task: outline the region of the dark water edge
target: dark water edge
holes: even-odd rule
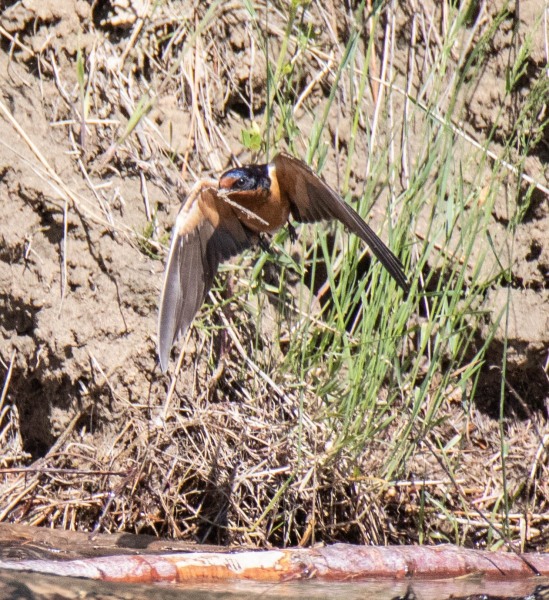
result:
[[[534,593],[537,587],[541,585],[542,581],[535,579],[519,582],[488,582],[484,583],[477,578],[476,581],[455,580],[439,581],[370,581],[329,583],[314,581],[301,581],[273,584],[241,583],[187,586],[183,588],[190,594],[189,598],[202,598],[192,593],[208,594],[203,597],[237,600],[248,598],[267,598],[271,600],[286,600],[295,598],[317,600],[405,600],[435,600],[467,598],[478,596],[487,598],[538,600]],[[543,585],[547,586],[547,597],[539,596],[539,600],[549,600],[549,578],[544,578]]]
[[[134,599],[185,600],[241,600],[253,598],[275,600],[280,599],[305,598],[313,600],[361,600],[365,599],[380,600],[437,600],[467,598],[544,600],[549,599],[549,578],[534,578],[518,581],[484,581],[479,575],[450,580],[426,581],[371,581],[328,583],[309,580],[270,584],[251,582],[235,582],[163,585],[143,585],[115,583],[23,572],[0,571],[0,599],[80,599],[92,598],[96,600]]]

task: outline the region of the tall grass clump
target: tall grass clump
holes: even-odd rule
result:
[[[340,192],[366,219],[375,210],[380,234],[403,261],[410,276],[411,292],[406,297],[375,260],[370,261],[362,244],[338,225],[318,225],[313,236],[301,234],[300,265],[279,264],[283,274],[288,268],[300,277],[302,289],[312,288],[322,309],[312,309],[310,294],[300,294],[295,303],[296,317],[284,344],[285,352],[277,379],[296,381],[301,399],[297,428],[302,433],[305,419],[315,418],[323,434],[317,445],[317,463],[328,469],[344,464],[348,481],[376,481],[376,502],[383,503],[383,494],[397,482],[438,477],[454,499],[447,505],[425,488],[415,517],[421,541],[442,539],[462,543],[464,527],[457,514],[476,515],[457,481],[463,470],[459,451],[467,437],[466,424],[475,405],[478,379],[493,337],[506,313],[494,314],[485,301],[488,287],[504,278],[507,269],[490,234],[494,203],[509,180],[509,169],[487,151],[502,115],[498,115],[486,142],[477,144],[461,127],[467,103],[481,81],[486,60],[508,11],[504,8],[488,21],[472,14],[467,5],[446,4],[445,34],[430,48],[414,43],[399,50],[408,53],[408,73],[395,73],[396,34],[394,5],[378,7],[368,14],[362,2],[349,21],[346,44],[338,46],[338,59],[326,64],[326,77],[318,73],[325,89],[322,101],[301,102],[296,76],[307,52],[321,52],[311,31],[304,33],[305,7],[293,2],[278,56],[267,45],[269,102],[264,127],[267,148],[285,141],[295,153],[301,153],[320,173],[329,161],[337,160],[336,176]],[[542,98],[541,81],[518,116],[513,142],[518,164],[541,129],[533,127],[532,115]],[[340,119],[342,101],[350,133],[344,149],[332,153],[328,122]],[[310,129],[303,129],[293,117],[296,97],[300,108],[309,112]],[[509,537],[495,523],[501,522],[501,514],[488,516],[490,536]],[[518,78],[524,71],[525,50],[510,69],[510,77]],[[503,511],[510,511],[502,468]],[[440,529],[433,524],[435,515],[453,524]],[[519,136],[525,122],[531,125],[532,133]],[[419,16],[411,22],[416,35],[421,22]],[[502,441],[505,435],[503,410],[500,416]],[[521,209],[519,201],[513,209],[518,220]],[[287,238],[283,232],[276,240],[281,244]],[[257,348],[256,359],[261,362],[262,348]],[[508,241],[512,244],[513,232],[510,225]],[[278,258],[262,256],[262,263]]]

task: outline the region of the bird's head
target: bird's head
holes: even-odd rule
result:
[[[222,174],[219,181],[219,188],[231,192],[247,191],[266,190],[270,190],[271,182],[269,175],[268,164],[262,165],[252,165],[231,169]]]

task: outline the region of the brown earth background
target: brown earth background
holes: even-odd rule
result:
[[[283,47],[291,4],[255,4],[255,21],[243,2],[206,3],[23,0],[2,3],[0,26],[0,376],[3,383],[0,404],[0,520],[88,531],[132,531],[205,542],[269,546],[334,540],[369,543],[417,542],[420,514],[426,540],[490,545],[499,539],[486,523],[500,510],[504,485],[514,500],[507,533],[525,548],[547,549],[549,522],[548,414],[549,390],[549,241],[547,100],[540,102],[520,130],[536,140],[521,154],[516,122],[533,95],[548,94],[548,6],[542,2],[469,2],[470,21],[447,55],[441,49],[450,15],[459,2],[389,2],[379,7],[366,6],[357,25],[357,5],[315,2],[298,5],[287,48]],[[382,467],[387,438],[359,450],[332,452],[332,436],[321,417],[324,399],[315,382],[325,376],[319,371],[302,382],[280,371],[286,337],[292,333],[292,321],[253,290],[258,249],[226,269],[245,304],[226,314],[219,306],[228,297],[221,286],[199,315],[177,376],[160,374],[155,351],[157,306],[170,228],[182,198],[199,176],[214,176],[230,166],[265,158],[242,145],[242,132],[263,124],[268,106],[267,57],[274,71],[281,54],[293,65],[294,139],[275,135],[277,145],[305,156],[317,114],[324,110],[351,32],[359,26],[359,52],[372,66],[364,102],[364,120],[354,130],[350,75],[344,71],[320,138],[326,156],[321,174],[332,186],[360,197],[370,175],[365,157],[386,153],[387,172],[374,178],[370,223],[387,240],[387,208],[411,189],[411,172],[422,153],[426,113],[400,93],[389,96],[387,82],[427,105],[433,81],[423,77],[426,63],[447,60],[442,82],[459,77],[465,47],[491,31],[484,59],[461,95],[436,106],[442,116],[452,103],[457,140],[450,165],[481,205],[487,185],[497,179],[490,212],[490,242],[480,238],[464,277],[480,272],[487,284],[471,347],[488,345],[474,390],[449,389],[438,434],[446,445],[459,433],[451,477],[429,439],[420,444],[392,480],[383,480]],[[408,234],[407,268],[413,277],[444,279],[437,248],[424,260],[435,196],[434,165],[414,191],[425,199]],[[508,71],[522,51],[527,54],[517,85],[507,91]],[[411,415],[403,408],[386,436],[400,432]],[[265,264],[260,277],[276,286],[276,266]],[[506,365],[505,414],[500,417],[502,363]],[[506,305],[509,311],[489,340],[487,333]],[[291,296],[306,294],[297,278],[287,286]],[[274,131],[282,118],[282,106],[273,102]],[[429,317],[420,310],[409,322],[420,327]],[[507,454],[506,473],[497,466],[502,447]],[[301,244],[281,246],[299,258]],[[394,100],[377,113],[381,95]],[[525,209],[515,218],[516,202]]]

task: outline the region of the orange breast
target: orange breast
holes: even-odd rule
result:
[[[286,224],[290,213],[290,206],[286,195],[281,193],[274,166],[269,166],[269,172],[271,183],[270,190],[261,189],[246,191],[230,192],[227,196],[231,202],[239,206],[243,210],[234,210],[240,221],[251,230],[258,233],[263,232],[273,233]]]

